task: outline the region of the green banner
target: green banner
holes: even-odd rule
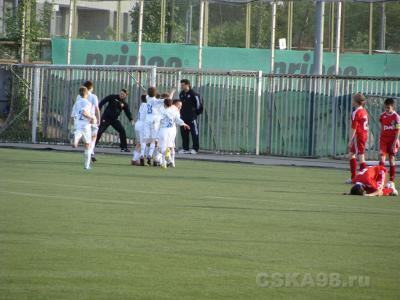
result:
[[[123,42],[88,40],[73,40],[72,44],[71,63],[86,65],[135,65],[137,60],[137,44],[133,42]],[[232,70],[261,70],[269,73],[270,65],[270,49],[253,49],[218,47],[205,47],[203,51],[203,69]],[[340,74],[352,76],[386,76],[395,77],[400,76],[400,54],[376,54],[372,55],[360,54],[341,54]],[[142,65],[153,65],[170,67],[197,68],[197,46],[192,45],[149,43],[144,43],[142,51]],[[311,74],[313,58],[313,51],[301,51],[277,50],[275,72],[285,74]],[[52,58],[54,64],[66,64],[67,40],[63,39],[52,39]],[[334,53],[324,52],[323,74],[333,74],[334,70],[335,57]]]

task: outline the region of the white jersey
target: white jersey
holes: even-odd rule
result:
[[[147,113],[147,103],[142,103],[139,108],[138,114],[138,118],[137,121],[140,121],[144,123],[146,119]]]
[[[89,92],[88,99],[88,100],[92,105],[92,115],[95,116],[96,111],[96,107],[98,107],[99,103],[98,97],[94,94]]]
[[[79,96],[78,96],[76,101],[72,109],[71,117],[74,118],[74,126],[75,130],[81,130],[89,128],[90,130],[91,121],[82,114],[86,111],[92,116],[92,104],[86,99]]]
[[[159,114],[161,109],[162,109],[164,100],[162,99],[158,99],[154,97],[145,96],[147,97],[146,110],[146,123],[158,122],[159,118]]]
[[[168,107],[170,108],[163,109],[160,113],[160,129],[163,128],[174,128],[177,126],[175,125],[181,126],[185,123],[184,122],[180,117],[180,113],[177,109],[173,107]]]

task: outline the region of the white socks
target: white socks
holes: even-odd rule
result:
[[[85,169],[89,169],[90,168],[91,156],[91,151],[89,150],[85,150],[84,153],[84,165]]]
[[[90,144],[90,146],[89,150],[91,155],[94,155],[95,143],[95,141],[92,141]]]
[[[141,153],[139,153],[139,151],[135,149],[133,152],[133,156],[132,160],[134,161],[138,161],[140,157]]]
[[[140,153],[141,157],[145,157],[146,145],[146,143],[141,143],[141,152]]]
[[[175,164],[175,150],[176,149],[172,148],[170,150],[170,162],[174,164]]]
[[[148,156],[151,157],[153,157],[153,155],[155,148],[155,143],[154,142],[150,144],[150,148]]]

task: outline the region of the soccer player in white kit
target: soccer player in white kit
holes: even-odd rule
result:
[[[84,169],[89,171],[90,167],[91,158],[90,145],[92,138],[91,129],[91,125],[97,122],[95,115],[92,114],[92,104],[88,100],[88,91],[86,87],[82,86],[79,90],[79,95],[74,105],[73,106],[71,116],[74,120],[74,136],[73,147],[77,149],[78,144],[81,139],[83,140],[85,149],[84,154]]]
[[[99,127],[100,118],[99,101],[97,96],[93,93],[94,87],[93,83],[92,82],[88,80],[82,85],[87,88],[89,93],[88,97],[88,101],[92,104],[92,115],[96,115],[95,116],[98,122],[93,124],[92,123],[91,130],[92,138],[90,146],[91,158],[91,159],[94,163],[96,160],[94,150],[96,142],[96,139]]]
[[[159,143],[159,147],[162,155],[161,164],[161,168],[167,168],[167,161],[166,157],[167,149],[171,151],[175,148],[176,129],[176,125],[182,126],[186,129],[190,130],[190,126],[185,123],[180,117],[179,110],[174,106],[172,106],[173,101],[170,99],[164,99],[164,110],[161,111],[160,118]],[[174,160],[171,164],[174,168],[175,165]]]
[[[136,144],[133,153],[132,161],[132,165],[139,165],[136,163],[140,160],[140,165],[144,166],[144,158],[146,148],[146,143],[144,136],[144,124],[146,119],[147,109],[147,96],[142,94],[141,99],[141,104],[138,111],[138,116],[135,125]],[[143,159],[140,159],[140,157],[143,157]],[[143,147],[142,143],[143,144],[145,145],[144,147]]]
[[[177,126],[174,126],[173,138],[174,142],[174,147],[170,148],[167,148],[166,153],[167,166],[170,167],[175,167],[175,143],[177,131]],[[180,112],[182,108],[182,101],[179,99],[174,99],[172,102],[172,108],[176,110],[180,115]]]
[[[159,124],[159,112],[163,105],[163,99],[156,99],[157,91],[155,87],[149,87],[147,92],[146,115],[143,130],[144,141],[141,144],[141,159],[144,159],[144,151],[148,142],[150,146],[149,152],[147,158],[147,163],[150,164],[155,150],[156,142],[158,138]]]

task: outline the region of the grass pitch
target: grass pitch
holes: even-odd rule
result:
[[[99,156],[99,161],[89,173],[82,169],[82,154],[72,153],[4,150],[0,152],[0,299],[400,299],[400,199],[395,197],[379,198],[348,197],[341,194],[350,188],[342,183],[348,175],[345,171],[287,167],[272,167],[235,164],[178,161],[176,169],[161,170],[157,168],[131,167],[127,156]],[[260,277],[259,273],[291,274],[298,273],[300,284],[284,280],[273,288],[264,287],[274,281],[271,277]],[[369,276],[369,286],[348,286],[347,276]],[[341,283],[318,284],[318,275],[340,274]]]

